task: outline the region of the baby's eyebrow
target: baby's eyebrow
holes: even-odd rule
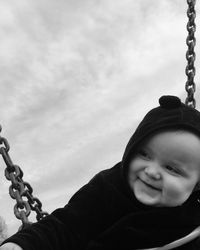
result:
[[[151,151],[147,148],[148,147],[143,146],[139,147],[136,151],[136,152],[145,151],[149,151],[147,152]]]
[[[139,149],[142,150],[140,149],[145,150],[149,152],[153,152],[153,150],[151,149],[152,148],[146,145],[144,145]]]

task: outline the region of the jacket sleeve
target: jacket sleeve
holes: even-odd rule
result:
[[[65,207],[56,210],[50,215],[38,222],[33,224],[29,227],[15,234],[2,243],[12,242],[17,244],[23,248],[23,250],[37,250],[41,249],[46,250],[56,250],[65,249],[71,250],[84,249],[90,240],[104,228],[103,218],[105,218],[104,214],[106,210],[105,208],[107,204],[103,181],[97,174],[89,183],[84,186],[73,196]]]

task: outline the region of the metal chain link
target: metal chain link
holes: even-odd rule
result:
[[[196,106],[196,102],[194,97],[195,89],[196,91],[196,86],[194,82],[195,70],[194,63],[196,56],[195,51],[194,53],[194,48],[196,44],[196,40],[194,35],[196,30],[196,26],[195,21],[196,13],[195,8],[196,0],[187,0],[188,6],[187,14],[188,18],[187,28],[188,34],[186,41],[186,43],[188,47],[188,49],[186,53],[187,65],[185,71],[185,72],[187,76],[187,81],[185,87],[186,90],[188,95],[185,101],[185,104],[191,107],[195,108]]]
[[[46,212],[42,211],[42,204],[39,199],[35,197],[32,195],[33,191],[32,187],[31,186],[28,182],[23,181],[22,176],[23,178],[23,172],[20,167],[14,164],[13,163],[8,152],[9,152],[10,148],[9,144],[6,138],[0,136],[0,153],[2,156],[7,167],[6,166],[5,172],[5,176],[7,180],[11,181],[11,184],[9,188],[9,193],[11,197],[11,198],[16,200],[16,203],[14,207],[14,213],[17,219],[20,219],[22,222],[22,226],[20,229],[28,226],[32,223],[28,220],[28,216],[30,215],[31,211],[32,210],[36,212],[36,217],[37,221],[38,221],[44,217],[49,214]],[[0,133],[2,129],[0,125]]]

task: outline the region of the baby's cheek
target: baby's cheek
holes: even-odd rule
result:
[[[133,184],[133,181],[134,183],[137,178],[137,176],[135,172],[136,171],[134,171],[130,169],[128,172],[127,179],[129,183],[129,184]]]
[[[130,162],[129,166],[129,170],[135,172],[141,171],[144,167],[142,166],[146,165],[140,160],[141,159],[135,158]]]
[[[185,188],[182,184],[181,186],[180,183],[171,183],[165,187],[164,191],[164,195],[167,202],[169,202],[173,205],[180,205],[186,201],[192,192],[193,191],[189,188]]]

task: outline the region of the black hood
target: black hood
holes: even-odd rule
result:
[[[137,148],[140,143],[144,141],[147,137],[164,129],[164,130],[177,129],[177,130],[182,129],[193,132],[200,137],[200,112],[193,108],[189,107],[182,103],[178,97],[174,96],[162,96],[159,100],[159,106],[149,111],[143,119],[130,139],[126,147],[123,157],[122,162],[123,168],[123,172],[126,176],[127,169],[130,159],[134,154],[135,149]]]

